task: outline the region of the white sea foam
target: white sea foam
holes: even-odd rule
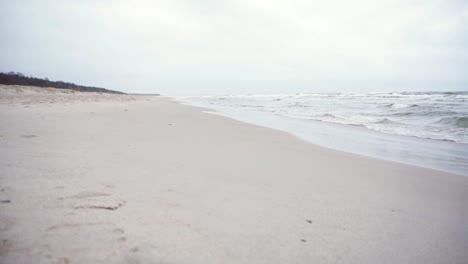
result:
[[[290,118],[306,120],[313,120],[359,126],[385,133],[418,137],[431,139],[444,140],[468,144],[468,92],[437,93],[431,92],[429,93],[363,93],[359,94],[341,93],[307,94],[248,95],[209,96],[191,97],[184,98],[189,101],[214,106],[238,108],[272,113]]]
[[[446,171],[468,176],[468,91],[459,93],[378,93],[356,94],[337,93],[333,94],[313,94],[243,95],[184,97],[175,98],[182,102],[215,110],[220,114],[246,122],[286,131],[315,144],[343,151],[430,168]]]

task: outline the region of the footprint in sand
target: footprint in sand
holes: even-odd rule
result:
[[[9,193],[11,192],[11,188],[7,187],[4,187],[0,189],[0,203],[3,204],[8,204],[12,202],[9,198]]]
[[[112,232],[113,234],[117,236],[116,241],[120,242],[121,243],[127,242],[127,239],[125,235],[125,231],[121,228],[115,228]]]
[[[7,255],[12,247],[12,245],[10,241],[6,239],[2,239],[0,242],[0,256],[4,256]]]
[[[27,135],[23,135],[20,137],[25,138],[32,138],[39,137],[37,135],[29,134]]]
[[[115,210],[119,208],[124,205],[126,201],[120,198],[112,196],[111,194],[98,192],[82,192],[75,195],[59,198],[59,200],[71,200],[71,207],[75,209],[96,209]]]
[[[58,259],[58,263],[61,264],[67,264],[71,263],[70,259],[67,257],[62,257]]]

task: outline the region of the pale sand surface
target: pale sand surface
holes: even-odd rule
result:
[[[182,105],[165,98],[82,93],[50,90],[46,93],[36,88],[0,87],[0,263],[468,263],[468,178],[420,168],[353,155],[315,146],[282,132],[243,123],[219,116],[203,113],[201,109]]]

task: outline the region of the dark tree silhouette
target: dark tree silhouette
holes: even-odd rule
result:
[[[107,93],[124,94],[126,93],[106,89],[97,87],[83,86],[72,83],[60,81],[51,81],[47,78],[42,79],[29,76],[29,77],[19,72],[10,72],[8,73],[0,73],[0,84],[13,85],[38,86],[36,87],[51,87],[61,89],[67,89],[84,92],[96,92]]]

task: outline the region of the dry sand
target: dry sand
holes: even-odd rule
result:
[[[203,113],[203,109],[181,105],[166,98],[69,92],[63,90],[0,86],[0,263],[423,263],[468,263],[468,178],[436,171],[368,158],[315,146],[282,132],[243,123],[215,115]]]

